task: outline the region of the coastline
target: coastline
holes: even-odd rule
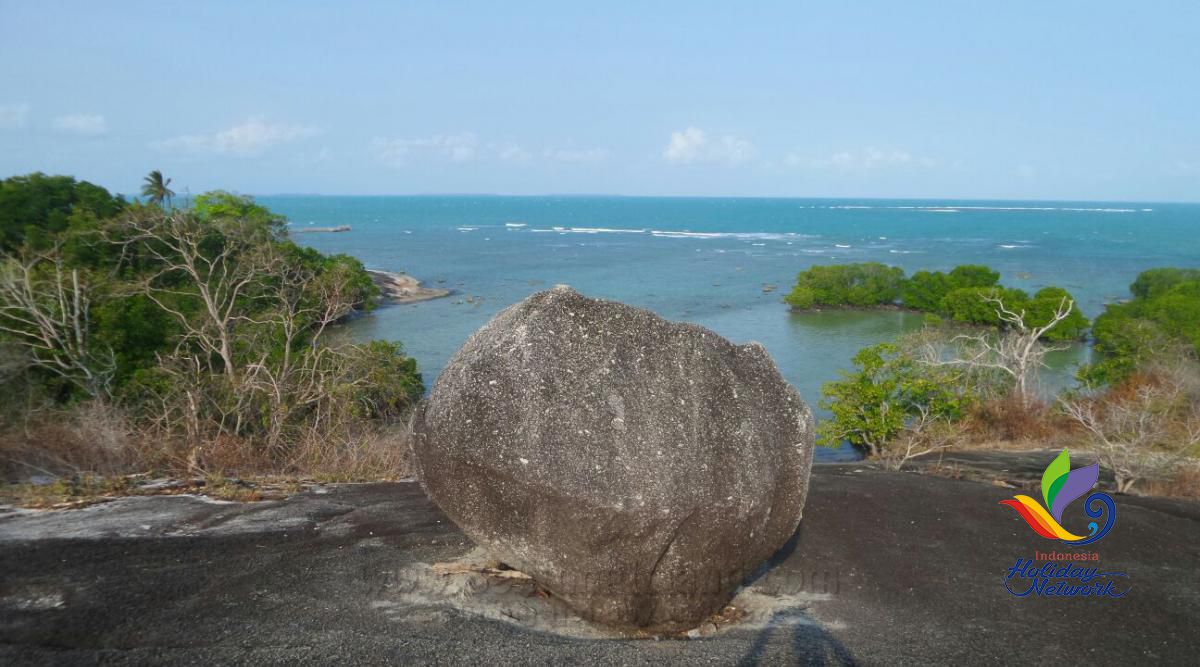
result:
[[[338,225],[336,226],[310,227],[301,227],[293,228],[289,227],[289,231],[292,233],[339,233],[352,231],[350,225]]]
[[[413,303],[440,298],[450,295],[451,290],[447,289],[423,287],[417,278],[403,273],[366,269],[367,272],[380,290],[384,302],[398,304]]]
[[[792,306],[781,300],[786,306],[787,304],[791,313],[801,314],[811,312],[834,311],[869,312],[908,312],[916,314],[924,314],[930,312],[899,304],[882,304],[862,306],[847,304],[823,304],[802,308]]]

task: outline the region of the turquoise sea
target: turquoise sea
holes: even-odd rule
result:
[[[1046,285],[1060,285],[1075,293],[1084,312],[1093,318],[1107,302],[1123,299],[1137,272],[1157,266],[1200,266],[1200,205],[1141,203],[693,198],[438,196],[374,197],[266,196],[259,201],[288,217],[293,227],[350,225],[351,232],[296,234],[297,241],[323,251],[355,255],[370,268],[408,272],[430,285],[454,289],[452,297],[415,304],[385,307],[348,325],[353,337],[398,339],[418,362],[429,386],[464,339],[501,309],[538,290],[563,282],[590,296],[614,299],[655,311],[666,318],[700,323],[736,342],[758,341],[767,347],[783,374],[816,409],[821,384],[836,377],[857,350],[920,325],[920,316],[899,312],[862,313],[841,311],[793,315],[781,301],[799,270],[815,264],[879,260],[911,271],[947,269],[962,263],[984,263],[1002,272],[1002,283],[1032,291]],[[1068,382],[1074,365],[1087,359],[1086,345],[1054,356],[1045,382],[1056,386]],[[820,458],[852,457],[852,452],[818,452]]]

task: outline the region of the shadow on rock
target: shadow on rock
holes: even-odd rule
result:
[[[828,665],[859,665],[849,649],[801,608],[778,610],[758,634],[747,652],[737,664],[747,666],[765,664]]]

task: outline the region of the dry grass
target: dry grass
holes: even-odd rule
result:
[[[49,476],[89,474],[105,477],[127,474],[150,462],[152,448],[139,436],[119,411],[99,402],[88,402],[66,409],[46,409],[27,412],[19,422],[6,423],[0,434],[0,473],[9,481],[40,474]]]
[[[314,481],[294,478],[263,477],[252,480],[226,478],[219,475],[207,478],[164,480],[152,480],[146,475],[123,475],[107,477],[88,474],[57,478],[48,483],[20,483],[0,485],[0,502],[35,509],[71,509],[100,503],[120,497],[160,495],[203,495],[218,499],[242,502],[281,499],[313,485]]]
[[[1183,466],[1165,478],[1150,480],[1145,482],[1143,491],[1148,495],[1196,499],[1200,499],[1200,463]]]
[[[1012,394],[1005,397],[986,400],[974,407],[964,422],[964,429],[967,441],[977,443],[990,443],[1001,442],[1010,443],[1009,448],[1051,447],[1076,438],[1078,431],[1072,421],[1048,404],[1037,401],[1024,403]]]
[[[95,401],[69,407],[26,412],[20,421],[5,423],[0,430],[0,499],[34,507],[71,506],[118,496],[152,493],[200,493],[221,498],[247,501],[278,496],[280,492],[303,487],[303,483],[395,480],[413,475],[407,424],[384,426],[371,425],[335,436],[315,435],[269,450],[250,441],[227,437],[198,443],[185,443],[137,429],[118,408]],[[138,485],[147,479],[166,477],[184,481],[169,488],[143,489]]]
[[[293,473],[306,475],[318,480],[328,482],[339,482],[373,480],[391,480],[411,477],[414,473],[410,447],[411,433],[408,424],[396,424],[388,427],[373,429],[331,447],[329,443],[313,439],[298,444],[287,467]]]

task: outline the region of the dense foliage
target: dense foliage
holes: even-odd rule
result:
[[[936,323],[897,341],[864,348],[853,359],[855,370],[822,387],[822,406],[833,415],[818,425],[819,443],[830,447],[847,442],[888,468],[899,469],[905,462],[961,443],[1023,440],[1043,446],[1054,438],[1069,446],[1084,444],[1113,475],[1118,492],[1130,492],[1138,485],[1156,492],[1195,494],[1200,465],[1200,271],[1188,269],[1157,269],[1145,272],[1130,286],[1135,299],[1108,307],[1093,329],[1102,360],[1080,372],[1090,387],[1060,392],[1049,404],[1036,379],[1047,352],[1056,348],[1043,342],[1076,338],[1088,322],[1067,306],[1071,295],[1050,286],[1032,295],[998,286],[995,274],[973,267],[958,274],[976,284],[956,287],[952,274],[921,272],[907,286],[906,294],[931,304],[939,292],[938,312],[957,321],[1000,325],[1000,330],[954,331]]]
[[[913,428],[919,422],[958,420],[973,397],[957,381],[958,372],[950,369],[921,363],[903,346],[892,343],[883,343],[860,350],[853,359],[856,371],[842,373],[842,379],[823,385],[821,407],[832,412],[832,418],[818,424],[818,443],[824,446],[836,446],[844,440],[869,455],[877,455],[905,429]]]
[[[113,196],[103,188],[68,176],[49,176],[39,173],[0,180],[0,253],[14,253],[24,246],[44,247],[50,239],[74,226],[82,226],[99,219],[111,218],[127,206],[122,198]]]
[[[96,186],[67,178],[37,174],[0,181],[0,224],[4,245],[0,257],[0,389],[5,405],[29,407],[28,396],[53,406],[92,402],[119,407],[136,422],[196,458],[219,443],[244,442],[267,457],[287,457],[288,443],[305,438],[327,439],[345,436],[371,420],[388,420],[402,414],[423,392],[421,377],[398,343],[326,344],[331,328],[357,310],[372,308],[378,290],[358,260],[345,255],[326,255],[287,240],[285,219],[245,197],[221,191],[202,194],[186,209],[165,209],[157,204],[127,203]]]
[[[787,303],[798,309],[804,309],[820,306],[844,305],[861,307],[891,304],[897,300],[904,277],[902,269],[872,262],[841,265],[815,266],[799,274],[795,288],[784,298]]]
[[[1135,298],[1126,302],[1110,304],[1096,320],[1093,329],[1095,348],[1100,354],[1100,361],[1083,369],[1080,375],[1085,382],[1092,385],[1113,384],[1124,380],[1139,367],[1164,355],[1175,356],[1182,353],[1193,357],[1200,352],[1200,269],[1161,268],[1148,270],[1140,274],[1129,289]]]
[[[876,263],[813,266],[798,275],[795,287],[785,298],[785,302],[799,310],[828,306],[866,307],[898,304],[956,322],[975,325],[1004,326],[997,310],[997,299],[1007,308],[1015,312],[1025,311],[1027,325],[1037,327],[1049,322],[1060,304],[1075,302],[1067,291],[1056,287],[1045,287],[1032,297],[1022,290],[999,286],[999,272],[983,265],[961,265],[946,273],[935,271],[919,271],[906,279],[901,269]],[[1053,341],[1077,340],[1083,337],[1090,323],[1074,305],[1067,319],[1048,331],[1046,338]]]

